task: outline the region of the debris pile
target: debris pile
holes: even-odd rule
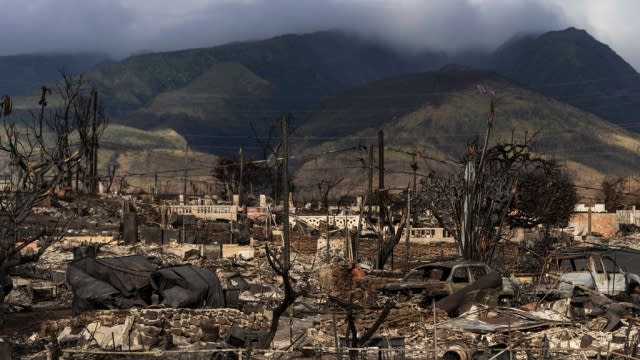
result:
[[[634,243],[636,235],[576,249],[552,252],[535,272],[509,271],[505,261],[498,269],[479,262],[451,260],[457,249],[450,243],[428,243],[412,245],[407,269],[404,246],[396,246],[395,264],[383,270],[373,270],[377,239],[360,238],[360,261],[353,260],[345,249],[353,233],[331,232],[328,243],[323,232],[305,228],[293,230],[290,277],[297,296],[271,334],[271,315],[285,297],[282,276],[274,271],[267,256],[266,245],[277,259],[282,256],[282,237],[277,230],[266,237],[266,226],[244,226],[250,237],[249,245],[226,243],[226,236],[237,230],[232,224],[192,223],[194,244],[187,242],[188,232],[174,237],[153,224],[162,218],[147,206],[134,216],[140,218],[139,241],[124,241],[121,231],[112,229],[131,205],[111,200],[103,207],[94,199],[73,207],[90,231],[74,230],[65,238],[49,247],[37,264],[17,268],[13,275],[13,289],[7,298],[7,327],[0,328],[0,336],[20,358],[38,359],[62,353],[63,358],[82,358],[87,354],[133,357],[172,351],[206,353],[210,358],[220,349],[259,351],[265,359],[277,356],[305,358],[347,356],[362,351],[393,351],[409,359],[439,358],[452,359],[527,359],[620,357],[633,358],[638,353],[640,301],[639,252],[617,248],[611,244]],[[506,258],[522,255],[511,243],[496,251]],[[39,216],[66,217],[66,211],[41,209]],[[100,217],[108,219],[101,228]]]
[[[92,313],[86,313],[76,318],[44,323],[38,336],[45,338],[55,336],[60,346],[87,349],[96,348],[101,350],[124,351],[133,351],[157,349],[187,348],[192,349],[204,348],[207,342],[223,342],[229,338],[232,328],[238,328],[256,330],[267,330],[270,320],[263,314],[247,314],[235,309],[192,309],[149,308],[139,309],[106,311],[102,310]]]

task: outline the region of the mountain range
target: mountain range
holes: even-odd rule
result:
[[[234,154],[241,145],[259,155],[256,137],[266,136],[264,130],[285,114],[293,113],[295,131],[291,138],[299,155],[297,181],[301,184],[317,177],[304,172],[319,163],[338,161],[312,155],[330,153],[330,149],[361,148],[375,142],[377,128],[384,129],[389,146],[428,154],[437,160],[431,166],[458,159],[466,141],[482,132],[488,101],[478,91],[478,84],[496,93],[496,138],[538,133],[538,151],[565,160],[587,184],[596,184],[605,174],[622,175],[631,173],[638,164],[639,129],[633,122],[640,113],[640,77],[635,69],[606,45],[599,42],[583,30],[571,29],[516,37],[489,53],[470,52],[453,56],[439,52],[403,53],[344,31],[329,31],[298,35],[285,35],[265,40],[235,43],[208,48],[136,55],[119,61],[81,56],[76,62],[104,98],[113,122],[146,130],[174,129],[198,151],[223,155]],[[19,57],[0,57],[0,72],[23,75],[23,82],[14,76],[0,84],[0,90],[17,96],[16,102],[33,94],[41,82],[52,82],[56,74],[36,62],[19,62]],[[390,159],[406,166],[407,157],[398,152]],[[361,174],[361,165],[356,164],[353,171]]]
[[[537,36],[524,36],[513,40],[498,48],[492,56],[492,66],[494,70],[543,94],[591,112],[625,128],[638,132],[640,128],[634,124],[640,113],[640,76],[636,70],[608,46],[596,40],[583,30],[570,28],[563,31],[550,32]]]
[[[77,54],[40,54],[0,56],[0,94],[9,94],[13,96],[25,95],[37,91],[42,85],[52,83],[60,79],[60,71],[63,71],[76,74],[83,73],[97,66],[113,63],[113,60],[105,54],[89,53],[81,53]]]

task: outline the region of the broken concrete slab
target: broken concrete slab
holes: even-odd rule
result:
[[[122,342],[124,327],[124,325],[105,326],[100,324],[99,322],[94,322],[85,326],[85,327],[79,335],[90,344],[94,344],[98,346],[102,349],[112,349],[110,350],[122,349]]]

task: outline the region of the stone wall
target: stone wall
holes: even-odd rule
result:
[[[446,242],[437,242],[439,243],[421,244],[410,244],[409,255],[410,253],[409,262],[411,267],[427,262],[451,259],[458,257],[458,249],[456,243]],[[360,257],[361,261],[367,261],[374,264],[378,247],[377,240],[369,238],[360,240]],[[403,269],[406,250],[405,240],[403,238],[398,245],[394,248],[394,269]],[[391,266],[391,258],[387,262],[387,266]]]
[[[267,330],[270,325],[270,318],[260,313],[245,314],[235,309],[181,309],[164,308],[160,309],[141,309],[102,311],[98,311],[94,313],[84,313],[75,318],[52,322],[45,322],[42,327],[40,336],[56,336],[59,342],[63,343],[70,340],[83,342],[86,347],[98,347],[105,350],[147,350],[157,348],[165,349],[196,346],[204,342],[218,342],[227,341],[231,327],[238,327],[254,330]]]

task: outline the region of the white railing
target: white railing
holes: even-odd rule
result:
[[[328,218],[329,225],[334,226],[338,228],[344,228],[346,223],[347,228],[356,228],[358,223],[359,215],[329,215]],[[291,225],[294,225],[296,221],[300,221],[314,228],[319,228],[320,224],[327,222],[327,215],[303,216],[296,215],[294,216],[290,216],[289,221]],[[363,228],[366,228],[366,223],[363,217],[362,222]]]
[[[443,241],[452,242],[454,241],[453,237],[449,234],[447,230],[443,228],[411,228],[410,233],[410,242],[423,243],[436,242]],[[406,237],[406,228],[403,232],[403,238]]]
[[[168,212],[172,214],[177,214],[182,215],[189,214],[201,219],[212,220],[218,220],[237,221],[237,205],[172,205],[168,207]]]

